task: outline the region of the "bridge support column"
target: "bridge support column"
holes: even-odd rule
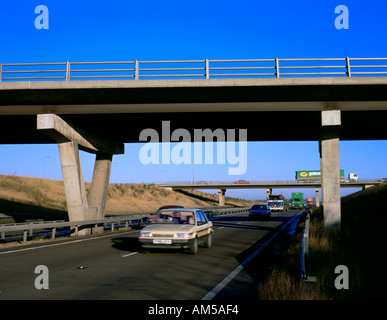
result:
[[[112,155],[97,154],[94,169],[91,187],[87,197],[82,171],[77,143],[71,142],[59,143],[59,150],[61,162],[63,178],[65,189],[67,208],[70,221],[78,221],[104,218],[105,214],[107,196],[111,169]],[[91,233],[91,229],[83,229],[78,232],[79,236]],[[97,232],[101,232],[103,227],[98,227],[98,230],[94,229]]]
[[[119,154],[123,153],[124,148],[123,144],[118,144],[114,142],[109,142],[100,137],[93,136],[89,133],[80,133],[80,131],[76,130],[61,118],[53,114],[45,114],[43,115],[38,115],[37,124],[38,130],[43,130],[48,134],[58,143],[64,183],[68,213],[70,221],[77,221],[104,218],[105,214],[106,204],[111,168],[113,154]],[[80,148],[87,152],[95,153],[96,157],[92,181],[89,194],[87,197],[82,171],[79,154]],[[78,234],[86,234],[90,233],[91,229],[84,229]]]
[[[219,197],[219,206],[224,206],[225,204],[225,197],[226,189],[217,189]]]
[[[89,213],[90,219],[100,219],[104,218],[109,182],[111,170],[112,158],[113,156],[110,154],[97,154],[96,157],[93,175],[92,181],[88,197]]]
[[[320,151],[321,175],[322,179],[321,184],[324,219],[324,225],[327,230],[332,229],[340,229],[341,219],[340,180],[339,149],[339,131],[341,123],[341,114],[339,110],[327,110],[321,112],[322,118],[322,135],[320,143]]]
[[[88,207],[85,188],[81,166],[80,162],[78,144],[73,142],[59,143],[59,150],[66,198],[68,213],[70,221],[79,221],[88,219]]]
[[[266,188],[267,200],[269,200],[269,197],[272,193],[272,188]]]
[[[320,199],[319,192],[319,188],[316,188],[315,190],[316,206],[316,207],[320,207]]]

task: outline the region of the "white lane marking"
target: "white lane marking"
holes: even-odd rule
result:
[[[239,272],[265,248],[278,234],[292,222],[295,218],[299,216],[302,212],[292,218],[286,223],[269,239],[263,244],[252,254],[237,267],[224,279],[215,287],[204,296],[201,300],[212,300],[223,288],[227,286],[230,281],[236,276],[237,276]]]
[[[44,245],[36,247],[32,247],[19,249],[2,252],[0,252],[0,255],[8,254],[13,253],[19,252],[26,251],[34,250],[44,248],[58,246],[75,243],[86,241],[96,240],[99,239],[108,237],[117,236],[117,232],[116,234],[112,234],[103,236],[99,236],[94,238],[83,239],[75,240],[59,243]],[[122,234],[137,232],[137,230],[131,230],[133,231],[130,231],[119,233]]]
[[[138,252],[129,253],[131,254],[122,255],[123,258],[126,257],[134,255],[139,253],[142,251],[136,251]]]
[[[216,230],[219,230],[225,228],[223,225],[222,227],[220,227]]]

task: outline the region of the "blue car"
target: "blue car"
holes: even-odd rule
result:
[[[249,213],[248,220],[263,219],[269,220],[271,216],[271,211],[268,205],[266,204],[256,204],[250,209]]]

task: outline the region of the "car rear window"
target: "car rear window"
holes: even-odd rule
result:
[[[254,210],[265,210],[266,208],[266,206],[264,205],[255,205],[251,208]]]
[[[193,212],[189,211],[169,210],[162,210],[156,214],[154,218],[152,223],[161,224],[193,224],[194,222],[194,217]]]

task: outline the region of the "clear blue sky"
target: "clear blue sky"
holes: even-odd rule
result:
[[[0,55],[0,63],[23,62],[104,61],[205,59],[290,58],[335,57],[387,57],[387,2],[383,0],[361,1],[346,0],[340,1],[323,0],[275,1],[244,0],[232,1],[134,1],[126,0],[94,1],[14,0],[2,4]],[[319,169],[318,142],[257,142],[248,144],[247,172],[241,176],[228,176],[229,165],[194,165],[195,180],[282,179],[294,179],[295,170]],[[12,174],[61,180],[62,176],[57,145],[0,145],[0,174]],[[125,144],[126,154],[113,157],[112,183],[149,182],[160,180],[193,180],[193,165],[143,165],[138,157],[141,144]],[[361,178],[375,178],[387,176],[387,141],[342,141],[340,145],[340,166],[346,173],[357,172]],[[39,30],[35,28],[35,8],[39,4],[49,8],[49,30]],[[346,5],[349,10],[349,29],[336,29],[334,23],[337,16],[334,12],[337,5]],[[85,181],[91,181],[94,156],[81,152],[81,158]],[[266,192],[258,190],[245,192],[229,190],[226,195],[255,199],[264,198]],[[276,190],[289,197],[291,190]],[[309,196],[315,195],[309,190],[302,190]],[[341,190],[344,195],[355,190]]]

